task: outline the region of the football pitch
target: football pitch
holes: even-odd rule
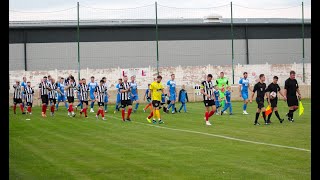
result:
[[[257,103],[248,104],[248,115],[242,115],[242,102],[232,102],[234,115],[215,115],[210,118],[211,126],[206,126],[203,118],[204,114],[204,103],[187,103],[187,113],[167,114],[161,113],[164,124],[149,124],[146,119],[149,109],[145,114],[142,110],[145,104],[140,104],[138,112],[131,114],[132,122],[121,122],[121,112],[113,113],[114,105],[109,105],[109,111],[106,115],[106,121],[96,120],[95,113],[89,113],[89,118],[80,118],[78,112],[75,118],[68,117],[66,108],[61,105],[53,118],[47,110],[47,118],[41,118],[41,107],[34,107],[32,116],[22,115],[18,108],[15,116],[11,107],[9,113],[9,179],[165,179],[294,179],[311,179],[311,100],[302,100],[304,107],[304,114],[299,117],[296,111],[294,115],[295,122],[291,123],[284,117],[288,110],[285,101],[279,101],[279,115],[286,120],[281,125],[273,113],[271,120],[272,125],[263,125],[263,117],[259,118],[260,126],[253,125]],[[95,112],[98,107],[95,103]]]

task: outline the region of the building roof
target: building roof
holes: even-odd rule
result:
[[[134,26],[141,25],[139,26],[154,25],[155,23],[155,19],[98,19],[94,20],[80,20],[80,26]],[[73,27],[77,25],[77,20],[38,20],[36,21],[9,21],[9,28],[38,27]],[[178,19],[158,19],[158,24],[161,25],[225,25],[230,24],[231,20],[230,18],[223,18],[218,22],[205,22],[205,19],[201,18],[187,19],[180,18]],[[233,18],[233,23],[236,24],[249,24],[247,25],[254,24],[301,24],[303,19],[283,18]],[[311,19],[305,19],[304,22],[306,24],[311,24]]]

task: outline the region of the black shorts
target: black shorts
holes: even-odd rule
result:
[[[287,103],[289,107],[292,106],[298,106],[298,100],[297,96],[287,96]]]
[[[50,102],[56,104],[56,99],[52,98],[49,98]]]
[[[49,101],[48,95],[41,95],[42,104],[48,104],[48,99]]]
[[[272,108],[277,107],[278,98],[277,97],[273,99],[270,99],[271,106]]]
[[[74,97],[72,95],[71,97],[69,96],[67,97],[68,103],[74,103]]]
[[[205,107],[215,106],[215,101],[213,100],[204,100],[204,103]]]
[[[14,104],[22,103],[22,99],[18,98],[14,98],[13,100]]]
[[[159,107],[161,104],[161,102],[157,100],[153,100],[152,102],[152,106],[155,108]]]
[[[98,102],[98,106],[104,106],[104,102]],[[88,101],[87,100],[87,102],[88,102]],[[87,104],[88,106],[88,103]]]
[[[28,106],[32,107],[32,103],[31,102],[27,102],[27,106]]]
[[[167,104],[170,104],[171,102],[171,100],[167,100]]]
[[[257,96],[256,101],[258,105],[259,110],[260,109],[264,107],[264,98],[260,98],[258,97]]]
[[[125,108],[127,106],[132,105],[132,101],[130,100],[121,100],[121,108]]]
[[[88,107],[88,101],[81,101],[82,104],[86,104]]]

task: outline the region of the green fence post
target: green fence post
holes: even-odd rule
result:
[[[79,2],[77,2],[77,51],[78,67],[78,79],[80,79],[80,46],[79,42],[80,42],[79,25]]]
[[[158,25],[157,10],[157,2],[155,2],[155,8],[156,22],[156,49],[157,63],[157,73],[159,76],[159,59],[158,44]]]
[[[234,85],[234,41],[233,43],[234,39],[233,24],[233,14],[232,5],[232,1],[231,3],[231,34],[232,50],[232,82]]]
[[[303,71],[303,81],[305,84],[305,63],[304,65],[305,61],[305,51],[304,36],[304,4],[302,1],[302,55]]]

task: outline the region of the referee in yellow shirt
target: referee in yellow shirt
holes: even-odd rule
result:
[[[161,103],[162,93],[164,93],[164,87],[162,83],[161,84],[162,76],[158,75],[156,81],[152,82],[150,86],[150,90],[148,94],[149,98],[150,96],[152,100],[153,112],[153,118],[152,123],[157,123],[156,118],[158,118],[158,123],[160,124],[165,123],[161,120],[159,108]],[[151,121],[148,117],[147,119],[150,124],[151,122]]]

